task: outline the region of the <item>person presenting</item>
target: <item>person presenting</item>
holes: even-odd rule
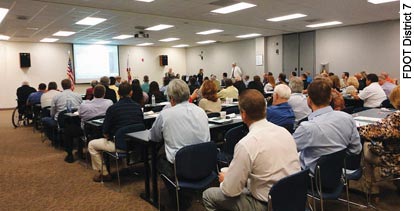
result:
[[[234,62],[233,64],[232,62],[232,67],[230,76],[233,80],[238,77],[242,78],[242,72],[240,68],[240,67],[237,66],[236,62]]]
[[[267,210],[267,204],[269,191],[273,184],[285,177],[300,171],[300,166],[295,141],[289,132],[281,127],[273,124],[266,120],[266,106],[262,95],[259,91],[252,89],[247,89],[239,97],[239,101],[240,113],[243,121],[249,128],[249,133],[242,139],[238,143],[235,147],[234,156],[226,173],[220,173],[219,177],[220,187],[212,187],[203,192],[203,200],[204,206],[208,211],[219,210]]]

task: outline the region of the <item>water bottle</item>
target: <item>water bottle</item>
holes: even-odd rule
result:
[[[66,106],[67,112],[71,113],[72,111],[72,104],[70,100],[68,99],[66,102]]]
[[[156,105],[156,100],[154,95],[152,95],[151,101],[151,105],[154,106]]]

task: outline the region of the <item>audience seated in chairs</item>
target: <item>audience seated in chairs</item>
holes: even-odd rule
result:
[[[57,86],[56,82],[52,82],[54,81],[50,82],[49,82],[48,86],[48,90],[43,94],[42,95],[40,101],[41,101],[41,105],[42,109],[46,108],[47,107],[51,107],[51,104],[54,97],[55,96],[61,92],[57,91]]]
[[[93,181],[98,182],[111,180],[111,176],[108,171],[105,165],[101,171],[102,157],[101,151],[115,152],[115,145],[113,141],[113,137],[118,129],[132,124],[139,124],[144,123],[143,118],[143,114],[141,108],[141,106],[131,99],[132,91],[131,85],[127,82],[122,82],[119,87],[118,92],[121,98],[118,102],[108,108],[106,112],[105,119],[103,125],[103,134],[104,138],[96,139],[89,142],[88,147],[91,156],[92,164],[93,169],[100,172],[94,176]]]
[[[72,86],[72,82],[68,79],[64,79],[61,81],[61,85],[64,91],[58,94],[52,99],[50,113],[51,117],[44,117],[42,120],[43,125],[45,126],[45,130],[46,134],[51,141],[53,142],[57,140],[53,140],[52,135],[54,129],[56,129],[57,125],[58,116],[60,112],[68,110],[67,109],[68,103],[73,108],[79,108],[79,107],[82,102],[82,98],[79,94],[72,92],[71,88]]]
[[[400,86],[396,86],[390,94],[390,100],[394,107],[398,110],[388,116],[380,122],[372,125],[361,126],[359,129],[362,139],[365,140],[364,147],[364,155],[365,165],[364,174],[365,180],[364,180],[368,193],[372,194],[376,194],[380,193],[379,185],[376,182],[388,177],[392,177],[399,178],[400,174],[400,110],[399,112],[400,104]]]
[[[28,98],[31,93],[36,92],[36,89],[32,87],[30,87],[28,82],[27,81],[23,81],[25,82],[22,82],[22,86],[18,88],[16,92],[17,98],[18,107],[19,117],[21,117],[26,111],[26,103]]]
[[[291,90],[287,85],[283,84],[280,84],[275,87],[273,95],[273,99],[272,106],[267,107],[266,118],[268,121],[276,125],[278,125],[284,127],[290,132],[292,133],[295,120],[295,116],[294,112],[291,107],[288,103],[289,97],[290,99]]]
[[[358,154],[362,148],[358,131],[354,120],[352,116],[344,112],[338,111],[334,111],[330,105],[331,95],[331,87],[329,83],[326,79],[317,78],[308,86],[308,104],[311,108],[313,112],[308,117],[308,121],[305,121],[300,124],[293,134],[295,140],[297,145],[297,149],[300,153],[301,168],[304,169],[309,168],[311,172],[314,172],[315,166],[317,161],[321,156],[339,151],[348,148],[348,151],[353,154]]]
[[[41,102],[41,97],[46,91],[46,84],[42,83],[40,83],[38,87],[38,91],[36,92],[31,93],[27,99],[27,101],[26,105],[30,106],[36,104],[40,104]]]
[[[213,81],[208,80],[203,83],[202,87],[201,92],[203,98],[200,100],[198,104],[200,108],[202,108],[205,112],[209,113],[214,112],[220,112],[222,107],[221,106],[221,102],[217,95],[217,90],[216,86]]]
[[[387,99],[387,97],[384,91],[381,87],[378,82],[378,76],[375,74],[369,74],[367,75],[366,84],[367,86],[357,94],[356,92],[352,93],[352,97],[357,100],[360,99],[364,101],[364,108],[375,108],[380,106],[383,101]]]
[[[222,172],[219,174],[220,187],[208,188],[203,194],[203,201],[204,205],[207,210],[267,210],[268,195],[270,188],[274,183],[287,176],[300,171],[300,166],[295,144],[291,134],[287,131],[269,122],[265,119],[266,115],[266,109],[262,94],[256,90],[246,90],[239,96],[239,104],[243,121],[249,128],[249,132],[235,147],[233,159],[226,173]],[[244,192],[248,180],[250,180],[249,190],[250,194]]]
[[[80,119],[80,123],[73,121],[68,123],[65,127],[64,139],[65,145],[65,151],[67,152],[67,156],[65,158],[65,162],[72,163],[74,162],[74,158],[72,153],[73,149],[73,143],[74,137],[78,139],[78,155],[83,155],[79,150],[82,150],[83,146],[82,147],[83,142],[79,139],[83,134],[83,130],[84,122],[93,118],[93,117],[105,115],[107,109],[113,104],[111,100],[102,98],[105,96],[105,87],[101,85],[96,85],[93,91],[94,96],[92,100],[86,101],[80,105],[79,110],[78,109]]]
[[[150,131],[152,141],[159,142],[164,141],[164,145],[165,151],[161,151],[160,157],[158,160],[158,169],[160,173],[166,175],[169,179],[174,181],[174,161],[177,151],[186,146],[210,141],[210,135],[207,116],[205,112],[200,107],[188,102],[190,91],[187,84],[183,81],[179,79],[173,79],[168,86],[167,91],[171,104],[170,108],[162,110],[156,119]],[[185,208],[189,206],[191,202],[191,199],[187,197],[180,197],[183,201],[179,203]],[[175,198],[175,188],[171,187],[167,181],[165,181],[166,186],[170,194],[170,198]]]
[[[219,93],[218,91],[218,97],[221,99],[232,98],[234,99],[238,97],[239,93],[237,89],[233,86],[233,83],[231,79],[226,79],[225,84],[226,84],[226,88],[222,89]]]

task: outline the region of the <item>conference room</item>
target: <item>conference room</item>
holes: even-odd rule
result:
[[[213,205],[219,210],[290,210],[306,208],[320,210],[400,210],[399,155],[400,13],[400,1],[352,0],[285,1],[267,0],[256,1],[212,0],[126,0],[122,1],[74,0],[2,0],[0,4],[0,59],[0,73],[5,78],[0,93],[1,145],[5,152],[1,156],[0,168],[5,180],[1,181],[0,204],[7,209],[64,209],[211,210]],[[333,116],[323,123],[335,120],[335,114],[350,119],[351,130],[346,130],[343,121],[322,130],[327,138],[336,126],[341,134],[349,132],[350,146],[324,153],[318,157],[347,149],[341,156],[336,185],[340,182],[335,196],[320,199],[318,178],[327,173],[309,164],[304,156],[301,139],[311,133],[306,127],[316,119],[325,84],[331,85],[332,91],[328,98],[340,98],[329,103]],[[258,110],[250,107],[258,106],[257,93],[264,99],[264,119],[273,129],[260,134],[269,140],[275,133],[275,140],[285,138],[295,146],[291,164],[284,175],[275,174],[266,179],[260,175],[256,177],[253,170],[246,172],[245,191],[232,194],[225,191],[237,188],[223,175],[233,176],[243,163],[238,159],[246,159],[257,147],[266,150],[266,144],[247,145],[253,135]],[[254,206],[231,208],[212,203],[207,194],[221,188],[225,197],[249,196],[256,202]],[[275,190],[280,194],[271,197],[271,188],[292,175],[306,175],[306,183],[293,185],[299,190]],[[282,104],[291,106],[293,97],[300,98],[305,108],[301,117],[292,106],[289,122],[277,123],[286,113],[276,113]],[[369,162],[364,153],[376,150],[385,143],[393,162]],[[269,168],[277,168],[276,157],[289,158],[287,146],[274,146],[283,156],[265,151],[260,153]],[[389,133],[383,123],[391,117],[398,117],[398,136],[383,140]],[[383,89],[379,104],[372,105],[366,94],[374,85]],[[66,96],[60,100],[50,97],[49,108],[40,104],[41,96],[51,92]],[[83,109],[99,98],[99,108],[90,113],[95,118],[84,118]],[[114,149],[102,156],[97,140],[113,143]],[[356,87],[354,92],[348,92],[351,77],[366,87]],[[190,156],[178,151],[188,147],[190,153],[197,152],[197,144],[202,143],[205,148]],[[116,108],[127,102],[133,102],[134,112]],[[20,99],[19,90],[23,87],[31,87],[24,100]],[[174,187],[188,176],[188,187]],[[202,185],[195,181],[208,176],[211,180]],[[380,134],[374,138],[370,136],[376,125]],[[126,143],[125,147],[117,148],[116,139]],[[266,187],[257,186],[257,180],[266,180]],[[165,166],[171,167],[172,176],[163,172]],[[302,197],[289,196],[287,192],[302,193]],[[207,147],[214,148],[214,154],[205,154]],[[39,103],[30,103],[36,92]],[[351,180],[349,172],[361,174]],[[177,169],[177,159],[185,164]],[[300,83],[300,90],[294,87],[295,82]],[[392,168],[380,165],[392,163]],[[379,161],[382,154],[374,154]],[[122,128],[113,121],[122,122]]]

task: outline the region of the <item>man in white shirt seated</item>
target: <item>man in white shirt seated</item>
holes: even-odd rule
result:
[[[379,107],[383,101],[387,99],[387,97],[384,91],[381,87],[378,82],[378,76],[372,73],[367,75],[366,84],[367,85],[364,89],[359,92],[359,94],[355,93],[351,94],[354,98],[356,100],[362,99],[364,102],[363,106],[366,108],[372,108]]]
[[[228,170],[225,174],[221,172],[219,176],[220,186],[207,189],[203,194],[203,200],[205,208],[210,211],[215,210],[253,210],[258,211],[267,209],[268,194],[270,189],[274,183],[287,176],[295,173],[300,170],[299,160],[295,142],[291,134],[286,130],[279,126],[272,124],[266,120],[266,106],[262,94],[258,91],[253,89],[249,89],[240,94],[239,101],[240,113],[244,123],[249,127],[249,133],[242,139],[238,143],[235,147],[233,160],[231,162]]]
[[[171,104],[170,108],[162,110],[156,119],[150,131],[150,138],[152,141],[159,142],[164,141],[165,152],[160,155],[158,163],[158,169],[160,173],[164,174],[173,181],[175,180],[174,173],[174,167],[173,165],[177,151],[183,147],[186,146],[210,141],[210,133],[208,123],[208,118],[204,110],[192,103],[187,102],[190,96],[190,91],[188,85],[180,79],[174,79],[168,84],[167,93]],[[179,203],[184,207],[190,205],[191,201],[188,197],[181,196],[179,199],[186,200]],[[170,198],[175,199],[175,189],[171,187],[169,183],[165,182],[166,185],[169,190]]]
[[[54,97],[55,96],[61,92],[57,91],[57,83],[55,82],[49,82],[48,87],[48,91],[44,93],[41,97],[41,106],[42,108],[49,107],[51,106],[52,100]]]

